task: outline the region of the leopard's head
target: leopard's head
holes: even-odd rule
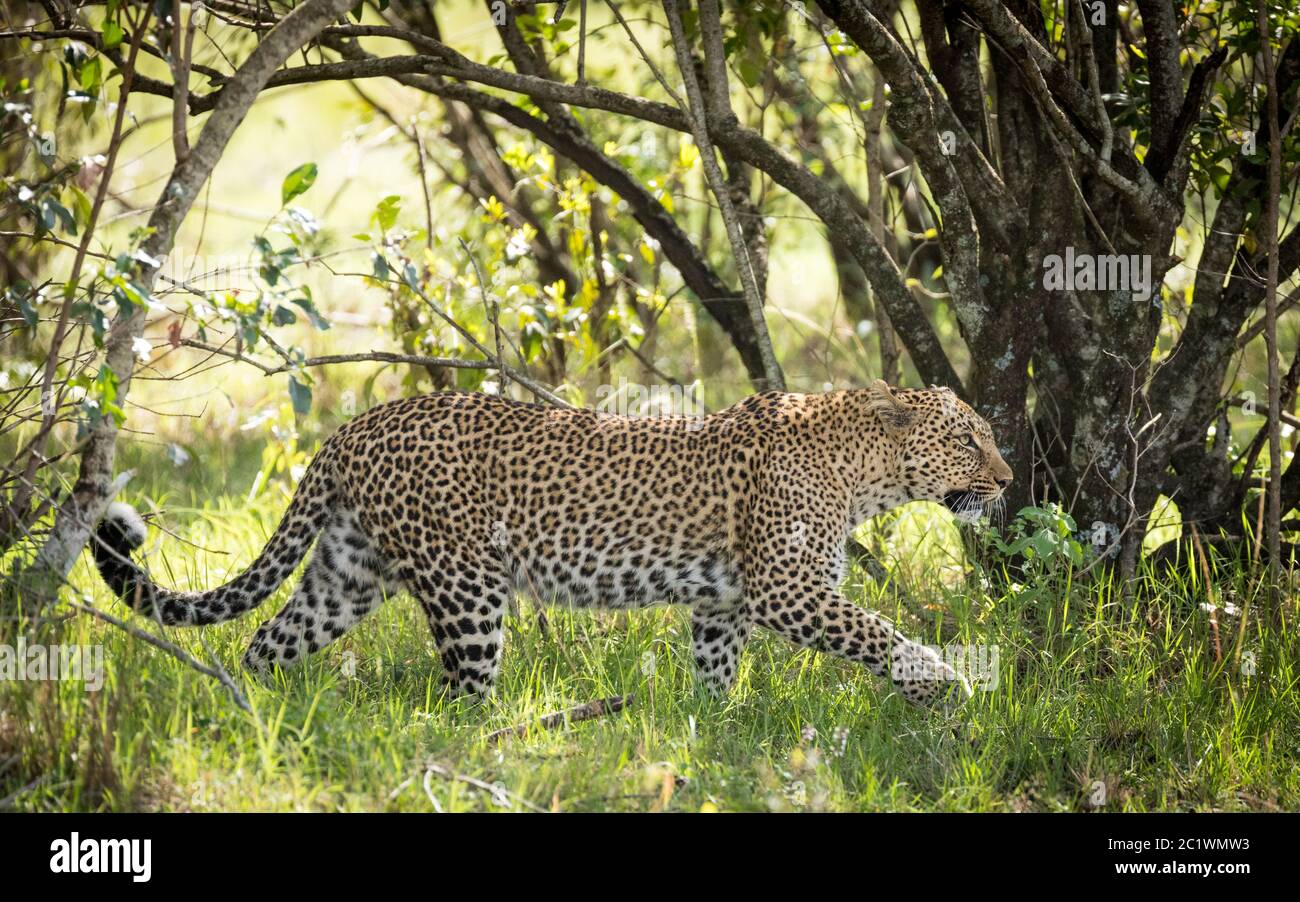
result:
[[[940,501],[963,518],[975,518],[1000,502],[1004,491],[1012,480],[1012,472],[1000,454],[988,423],[948,388],[917,390],[892,389],[882,380],[876,380],[868,390],[871,407],[892,439],[899,445],[898,472],[911,499]]]

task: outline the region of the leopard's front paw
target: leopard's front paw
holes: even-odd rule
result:
[[[893,654],[891,677],[896,687],[907,700],[920,706],[931,707],[950,713],[972,696],[972,690],[965,677],[945,661],[936,649],[913,643],[897,646]]]

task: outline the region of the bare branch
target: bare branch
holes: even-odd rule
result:
[[[406,280],[401,283],[424,302],[435,314],[453,328],[473,347],[486,357],[493,358],[492,352],[486,347],[470,332],[434,302],[422,288],[412,280]],[[557,396],[534,380],[510,366],[500,359],[494,359],[493,365],[503,376],[521,385],[540,398],[557,407],[573,410],[573,405]],[[394,272],[401,271],[388,264]]]
[[[546,813],[546,810],[510,791],[499,784],[490,784],[477,778],[456,772],[451,769],[430,761],[426,766],[426,774],[431,773],[446,779],[464,783],[490,795],[495,799],[499,797],[513,800],[518,804],[536,813]],[[426,782],[426,791],[432,797]]]
[[[953,166],[953,157],[945,153],[935,115],[935,104],[942,104],[955,124],[957,120],[941,99],[931,92],[920,76],[915,63],[890,32],[860,0],[819,0],[819,5],[855,43],[862,47],[872,58],[891,87],[889,122],[916,154],[937,204],[944,212],[939,234],[945,260],[945,276],[953,306],[968,333],[976,342],[988,317],[980,276],[978,228],[970,202]],[[1013,204],[990,204],[985,218],[993,222],[1008,217]],[[982,158],[980,151],[969,141],[957,152]]]
[[[251,706],[225,670],[207,666],[196,660],[177,645],[151,632],[144,630],[90,605],[69,601],[70,607],[88,614],[125,632],[165,652],[200,673],[215,679],[223,685],[231,695],[237,706],[246,712],[253,714]]]
[[[581,130],[535,115],[503,98],[476,90],[466,85],[419,75],[397,76],[398,83],[438,96],[444,100],[463,103],[473,109],[494,114],[512,125],[530,132],[623,198],[637,222],[658,242],[665,256],[678,270],[687,286],[726,333],[740,355],[750,379],[756,384],[764,378],[763,364],[743,300],[714,270],[701,249],[697,247],[659,200],[626,169],[604,154]],[[356,47],[336,47],[341,52],[363,59],[364,53]]]
[[[1153,146],[1169,147],[1174,134],[1174,125],[1183,101],[1182,74],[1178,59],[1182,49],[1176,16],[1175,4],[1169,0],[1137,0],[1141,18],[1151,96],[1151,129]]]
[[[747,246],[731,201],[731,197],[711,140],[709,122],[711,118],[724,123],[736,119],[725,96],[727,85],[720,23],[716,0],[701,0],[700,24],[705,43],[706,60],[713,58],[711,78],[721,78],[710,89],[713,99],[706,102],[696,76],[692,55],[676,0],[665,0],[665,8],[687,97],[686,109],[707,179],[720,209],[758,341],[764,365],[766,389],[785,390],[784,376],[776,359],[763,313],[764,292],[757,282]]]
[[[269,366],[238,351],[234,351],[194,339],[182,339],[180,344],[253,366],[268,376],[289,372],[298,367],[313,368],[347,363],[372,362],[407,364],[417,366],[483,370],[496,369],[496,364],[491,360],[478,361],[459,358],[402,354],[379,351],[349,354],[328,355],[308,358],[297,364],[283,364],[276,366]]]
[[[1265,112],[1269,128],[1268,155],[1268,188],[1264,210],[1263,233],[1268,243],[1264,334],[1267,350],[1269,471],[1267,493],[1268,509],[1265,529],[1269,556],[1269,591],[1270,611],[1274,626],[1281,625],[1282,614],[1280,590],[1280,526],[1282,514],[1281,481],[1281,392],[1277,327],[1279,264],[1278,228],[1281,187],[1281,119],[1278,92],[1277,68],[1273,48],[1268,4],[1258,4],[1258,30],[1268,93]]]

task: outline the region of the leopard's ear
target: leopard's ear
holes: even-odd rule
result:
[[[896,396],[886,382],[878,379],[873,382],[867,390],[869,407],[878,417],[888,433],[896,436],[907,432],[915,423],[917,416],[916,410]]]
[[[931,389],[939,393],[944,414],[951,415],[956,412],[957,395],[951,387],[931,384]]]

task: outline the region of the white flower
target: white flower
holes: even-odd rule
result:
[[[149,341],[142,337],[135,337],[132,342],[132,350],[136,357],[143,361],[148,361],[152,353],[153,348]]]
[[[258,413],[253,417],[248,420],[239,427],[241,431],[248,431],[256,428],[270,419],[275,415],[275,411],[267,410]]]
[[[1220,611],[1226,616],[1232,617],[1237,615],[1239,611],[1236,605],[1230,602],[1225,602],[1222,606],[1218,606],[1212,603],[1206,602],[1199,605],[1200,609],[1212,615],[1216,612]]]
[[[522,229],[518,229],[512,234],[506,248],[507,259],[513,260],[526,255],[530,252],[530,246],[527,237]]]
[[[165,259],[161,260],[151,256],[142,250],[137,249],[132,255],[133,259],[138,261],[153,269],[159,269],[163,266]]]

